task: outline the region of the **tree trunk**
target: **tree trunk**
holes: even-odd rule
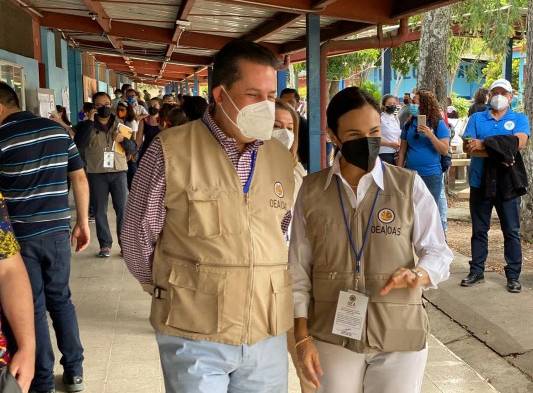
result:
[[[524,102],[525,111],[529,118],[530,124],[533,124],[533,35],[533,0],[529,0],[527,19],[527,63],[525,67],[525,72],[524,79],[525,83]],[[525,240],[533,243],[533,186],[530,185],[528,192],[522,199],[521,212],[522,235]],[[533,145],[530,141],[526,150],[522,152],[530,184],[533,180]]]
[[[420,89],[426,89],[435,92],[438,100],[443,108],[446,108],[448,70],[447,65],[448,46],[450,30],[451,16],[451,7],[449,6],[427,12],[424,16],[422,27],[420,42],[419,62],[418,73],[418,82],[417,87]]]
[[[335,80],[330,82],[329,90],[329,94],[328,103],[339,91],[339,81],[335,81]]]

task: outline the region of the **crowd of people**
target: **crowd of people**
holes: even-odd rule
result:
[[[214,58],[210,104],[203,97],[169,94],[154,98],[125,84],[113,97],[99,91],[84,105],[74,126],[61,106],[47,120],[20,109],[17,95],[9,85],[0,82],[0,258],[0,304],[5,317],[0,336],[0,362],[15,388],[34,393],[54,393],[54,359],[46,312],[51,316],[64,371],[62,380],[68,392],[83,391],[83,348],[69,286],[71,242],[79,253],[90,244],[89,221],[94,218],[100,258],[112,256],[113,237],[108,221],[108,200],[111,195],[120,252],[129,270],[152,299],[150,321],[156,333],[167,392],[287,392],[288,351],[292,356],[304,392],[353,393],[420,393],[427,357],[428,318],[422,303],[422,292],[448,279],[453,253],[447,245],[444,176],[450,164],[450,116],[456,116],[452,108],[442,108],[432,90],[420,89],[404,96],[402,108],[397,97],[386,95],[379,104],[368,92],[351,86],[333,96],[327,108],[327,133],[336,150],[330,167],[309,175],[309,133],[306,118],[299,113],[300,96],[294,88],[276,92],[277,58],[264,46],[239,39],[226,45]],[[461,285],[469,286],[482,282],[491,210],[496,206],[505,238],[506,272],[509,292],[519,292],[521,259],[518,209],[527,181],[519,151],[526,146],[530,132],[526,117],[509,109],[513,89],[508,81],[498,79],[486,92],[478,94],[464,135],[465,149],[472,157],[471,176],[472,251],[471,272]],[[72,225],[68,196],[71,189],[77,209]]]

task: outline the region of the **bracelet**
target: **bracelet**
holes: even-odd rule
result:
[[[309,335],[305,337],[299,341],[295,344],[295,348],[299,348],[297,347],[304,343],[310,340],[313,340],[313,337]]]

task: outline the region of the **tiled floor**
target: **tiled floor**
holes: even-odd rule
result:
[[[130,275],[116,249],[112,258],[103,260],[94,257],[97,250],[94,244],[89,250],[73,258],[71,285],[74,300],[77,310],[82,339],[85,349],[85,367],[86,393],[155,393],[164,392],[157,348],[152,330],[147,320],[149,311],[149,298]],[[423,392],[428,393],[492,393],[497,392],[469,367],[432,337],[429,343],[430,355]],[[300,392],[294,372],[290,371],[290,393]],[[61,368],[57,365],[56,370],[59,391],[62,391],[60,382]]]

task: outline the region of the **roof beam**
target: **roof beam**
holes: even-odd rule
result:
[[[276,33],[289,26],[298,20],[301,16],[300,14],[296,14],[284,12],[277,12],[276,14],[266,21],[262,23],[249,32],[243,35],[241,38],[247,40],[257,42],[263,40]]]
[[[174,31],[171,29],[114,21],[110,31],[111,35],[127,39],[131,39],[148,42],[171,44]],[[43,12],[43,17],[41,21],[42,26],[59,29],[71,30],[95,34],[103,34],[102,28],[94,23],[89,17]],[[232,40],[232,38],[223,36],[185,31],[180,38],[180,45],[195,48],[217,50],[221,49],[224,45]],[[274,45],[269,45],[270,48],[277,52],[278,46]]]
[[[163,63],[160,72],[159,79],[163,76],[164,71],[167,64],[179,43],[180,38],[185,30],[185,27],[182,23],[186,21],[191,10],[194,4],[195,0],[182,0],[180,5],[176,19],[176,26],[173,33],[171,42],[168,46],[165,57],[165,61]]]
[[[458,0],[429,0],[431,1],[423,0],[404,0],[400,2],[398,1],[393,2],[393,4],[391,12],[391,16],[395,18],[401,18],[409,16],[414,15],[421,12],[426,12],[436,8],[438,8],[452,4],[458,2]]]
[[[359,0],[354,4],[349,6],[344,2],[328,0],[323,1],[309,0],[214,0],[220,2],[231,3],[265,8],[274,10],[301,14],[312,13],[319,13],[321,16],[345,20],[360,22],[390,24],[396,22],[390,17],[394,0]]]
[[[124,53],[122,41],[117,37],[111,35],[111,20],[107,14],[101,3],[91,0],[83,0],[84,4],[96,18],[96,20],[99,25],[105,33],[108,39],[111,44],[122,56],[125,64],[129,64],[129,59]],[[133,70],[134,75],[136,70]]]
[[[320,38],[321,42],[343,37],[364,30],[373,26],[373,25],[365,23],[355,22],[339,21],[322,28]],[[306,48],[306,43],[307,37],[303,35],[291,42],[282,45],[279,52],[285,54],[295,52]]]

